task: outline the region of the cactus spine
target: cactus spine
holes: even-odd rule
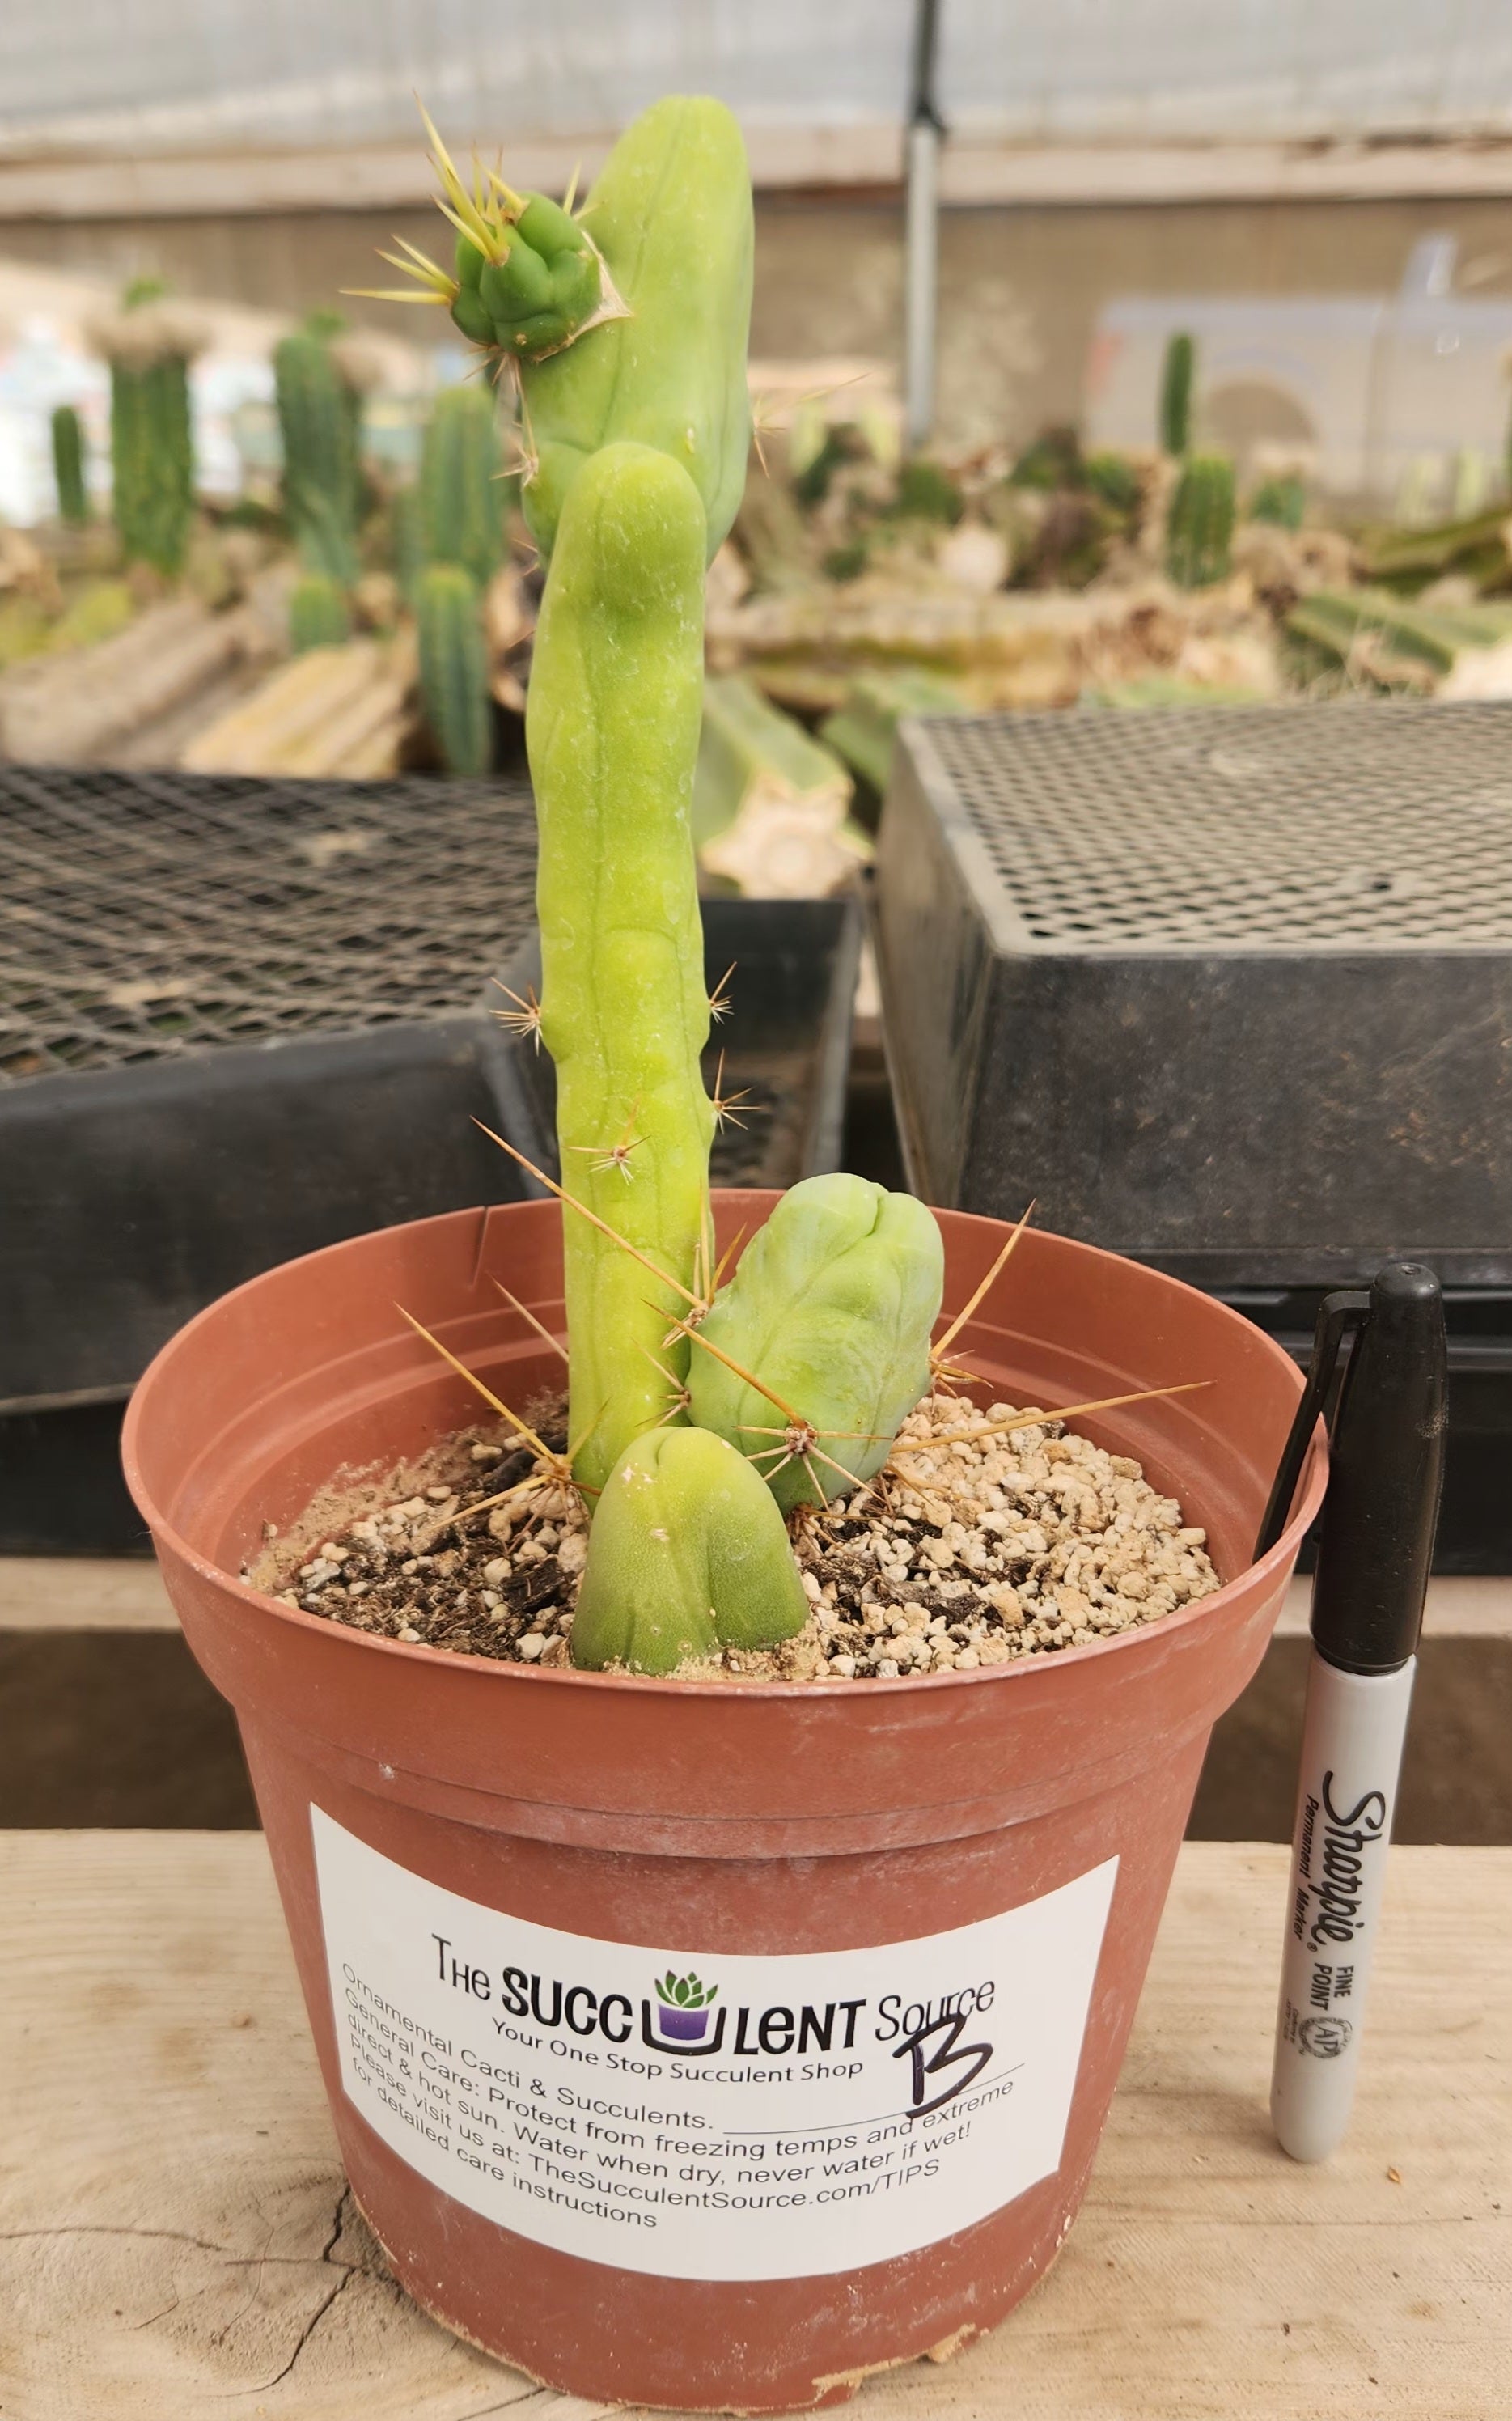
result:
[[[289,638],[292,653],[299,654],[317,648],[341,645],[351,636],[351,618],[342,587],[327,575],[310,572],[297,584],[290,596],[288,613]]]
[[[1226,456],[1196,453],[1186,461],[1171,505],[1166,535],[1166,567],[1171,579],[1184,588],[1196,588],[1225,578],[1230,569],[1230,546],[1235,520],[1235,483],[1233,464]]]
[[[75,407],[64,403],[53,412],[51,425],[53,456],[59,517],[65,523],[82,526],[89,518],[85,472],[86,448],[81,420]]]
[[[1163,357],[1160,400],[1160,439],[1164,452],[1178,459],[1187,453],[1191,437],[1191,414],[1194,370],[1194,346],[1191,335],[1180,331],[1169,338]]]
[[[340,321],[320,313],[276,346],[273,357],[276,402],[284,452],[285,512],[306,569],[350,586],[356,576],[356,535],[360,492],[361,400],[343,378],[331,339]]]
[[[486,651],[477,587],[467,571],[458,565],[429,566],[420,580],[417,603],[421,683],[428,721],[445,766],[451,773],[476,775],[488,772],[491,761],[492,733]]]
[[[500,460],[493,393],[486,383],[460,384],[439,395],[424,441],[420,490],[425,552],[430,561],[462,565],[481,589],[487,586],[503,557],[505,485]]]

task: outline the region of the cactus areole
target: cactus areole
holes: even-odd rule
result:
[[[931,1213],[851,1177],[820,1178],[795,1188],[727,1284],[714,1260],[708,1160],[718,1116],[701,1068],[709,1028],[691,814],[703,706],[705,572],[744,490],[751,426],[745,367],[754,242],[750,179],[737,121],[714,100],[670,98],[647,109],[618,142],[580,211],[513,190],[480,167],[466,183],[431,130],[456,264],[446,272],[406,246],[418,299],[438,304],[520,392],[522,508],[549,568],[535,642],[525,729],[539,826],[540,1036],[556,1064],[572,1472],[594,1518],[570,1647],[576,1664],[664,1673],[731,1648],[769,1648],[802,1628],[808,1608],[783,1520],[871,1476],[927,1385],[943,1257]],[[437,600],[422,590],[422,655],[441,665]]]

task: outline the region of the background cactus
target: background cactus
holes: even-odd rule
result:
[[[397,489],[388,501],[389,552],[400,595],[412,611],[416,610],[420,582],[426,564],[424,516],[420,487],[413,483]]]
[[[1160,400],[1160,443],[1169,456],[1179,458],[1187,453],[1191,438],[1191,416],[1194,372],[1194,345],[1191,335],[1181,331],[1169,337],[1163,357]]]
[[[337,583],[325,574],[308,573],[296,585],[289,598],[288,621],[290,650],[297,655],[317,648],[341,645],[351,636],[351,623],[345,594]]]
[[[333,314],[316,314],[299,331],[281,340],[273,354],[276,403],[284,453],[284,493],[286,516],[306,568],[350,586],[357,573],[356,537],[361,493],[360,454],[361,398],[343,375],[333,341],[342,323]]]
[[[1306,494],[1305,484],[1298,474],[1286,474],[1267,476],[1257,486],[1248,507],[1248,517],[1253,521],[1272,523],[1294,531],[1301,528],[1305,511]]]
[[[542,956],[541,1034],[555,1061],[563,1182],[653,1265],[651,1271],[583,1219],[569,1215],[564,1228],[571,1426],[581,1483],[600,1490],[623,1447],[661,1419],[687,1370],[688,1343],[666,1336],[694,1284],[695,1257],[708,1223],[708,1161],[715,1117],[699,1070],[709,1020],[691,820],[703,691],[704,515],[696,489],[677,464],[650,447],[621,442],[587,461],[567,502],[536,634],[525,728],[539,825],[538,898]]]
[[[141,278],[127,288],[119,311],[95,321],[89,331],[93,343],[110,363],[113,510],[126,560],[143,562],[172,577],[182,569],[194,515],[194,464],[188,365],[205,339],[198,319],[169,301],[160,281]]]
[[[81,419],[73,405],[62,404],[55,409],[51,422],[53,458],[59,516],[65,523],[82,525],[90,518],[86,482],[86,447]]]
[[[425,555],[431,561],[463,566],[480,588],[486,587],[503,560],[506,496],[493,390],[486,381],[454,386],[439,395],[424,438],[419,494]]]
[[[420,578],[417,604],[421,687],[428,722],[445,767],[452,773],[476,775],[489,772],[492,757],[492,721],[479,593],[470,575],[460,565],[431,565]]]
[[[1235,483],[1233,464],[1226,456],[1196,453],[1186,461],[1170,508],[1166,541],[1166,570],[1179,586],[1193,589],[1225,578],[1230,569],[1230,548],[1235,520]]]

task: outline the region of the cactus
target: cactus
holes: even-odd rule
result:
[[[576,1663],[599,1668],[611,1663],[647,1673],[664,1673],[725,1648],[760,1648],[798,1632],[807,1618],[808,1603],[776,1502],[748,1460],[722,1438],[696,1428],[661,1428],[628,1445],[601,1493],[573,1624],[571,1651]]]
[[[389,549],[393,571],[404,601],[413,613],[416,609],[420,581],[426,565],[424,507],[417,483],[397,489],[388,501]]]
[[[1269,476],[1256,488],[1248,507],[1248,516],[1251,521],[1274,524],[1295,532],[1302,527],[1305,508],[1306,492],[1302,478],[1295,474]]]
[[[539,826],[540,1006],[520,1005],[556,1062],[572,1472],[594,1514],[570,1646],[574,1663],[662,1672],[722,1648],[767,1647],[802,1628],[807,1604],[783,1523],[814,1467],[877,1470],[898,1423],[926,1386],[942,1254],[938,1229],[923,1206],[851,1179],[795,1189],[723,1289],[712,1263],[708,1161],[717,1113],[700,1071],[709,1024],[690,819],[702,711],[704,568],[728,528],[744,482],[749,427],[744,365],[752,242],[751,191],[738,128],[716,102],[675,100],[650,108],[616,145],[583,212],[593,242],[480,172],[470,195],[437,144],[448,211],[463,224],[457,276],[418,262],[421,284],[489,353],[516,359],[526,460],[522,502],[549,569],[535,638],[525,731]],[[431,567],[421,585],[422,666],[429,698],[476,627],[475,589],[460,564]],[[721,1335],[749,1348],[759,1367],[722,1389]],[[803,1432],[768,1448],[758,1431],[781,1417]]]
[[[1160,442],[1166,454],[1178,459],[1187,453],[1191,439],[1191,417],[1195,362],[1193,340],[1189,333],[1177,332],[1169,338],[1163,357],[1160,398]]]
[[[505,484],[501,469],[493,393],[487,383],[467,383],[444,391],[438,398],[425,436],[419,493],[425,554],[430,561],[462,565],[478,586],[486,588],[503,558]]]
[[[59,517],[65,523],[82,526],[89,518],[85,472],[86,450],[82,424],[75,407],[64,403],[54,410],[51,424],[53,456]]]
[[[276,346],[273,357],[276,402],[284,452],[284,495],[286,515],[306,570],[349,586],[357,575],[356,533],[360,496],[360,398],[344,378],[333,344],[333,315],[317,314]]]
[[[690,1348],[663,1340],[690,1289],[708,1217],[708,1157],[715,1121],[699,1066],[709,1025],[690,818],[702,704],[703,508],[690,477],[662,452],[628,441],[605,446],[586,462],[568,499],[537,629],[525,728],[541,838],[537,892],[542,947],[541,1034],[555,1061],[563,1180],[663,1275],[663,1284],[586,1222],[569,1218],[565,1233],[571,1416],[580,1482],[598,1490],[625,1445],[662,1416],[667,1385],[659,1364],[680,1384]]]
[[[172,577],[183,567],[194,512],[194,464],[187,364],[204,342],[205,331],[197,319],[167,300],[160,281],[140,278],[127,287],[119,311],[93,321],[88,333],[95,347],[111,364],[113,509],[126,561],[141,561]]]
[[[344,592],[336,582],[321,573],[307,573],[296,586],[289,599],[288,618],[290,649],[296,655],[317,648],[339,645],[351,637],[351,618]]]
[[[887,1459],[898,1428],[929,1384],[929,1336],[942,1302],[943,1247],[938,1225],[922,1202],[851,1175],[805,1179],[787,1192],[750,1245],[701,1326],[689,1380],[690,1416],[739,1446],[766,1478],[785,1513],[804,1502],[823,1502],[874,1476]],[[740,1373],[759,1375],[760,1388]]]
[[[479,591],[469,574],[458,565],[432,565],[422,574],[417,598],[421,690],[428,722],[446,769],[453,773],[476,775],[490,771],[492,756],[492,722]]]
[[[1166,569],[1176,584],[1190,590],[1226,578],[1230,566],[1229,552],[1235,519],[1235,484],[1233,464],[1226,456],[1195,453],[1186,461],[1171,504],[1166,537]]]

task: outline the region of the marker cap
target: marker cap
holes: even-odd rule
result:
[[[1446,1351],[1442,1291],[1435,1273],[1419,1263],[1393,1262],[1382,1268],[1370,1288],[1369,1313],[1346,1368],[1331,1446],[1331,1475],[1313,1595],[1312,1635],[1317,1652],[1344,1670],[1364,1674],[1395,1671],[1415,1654],[1438,1517],[1446,1427]]]

